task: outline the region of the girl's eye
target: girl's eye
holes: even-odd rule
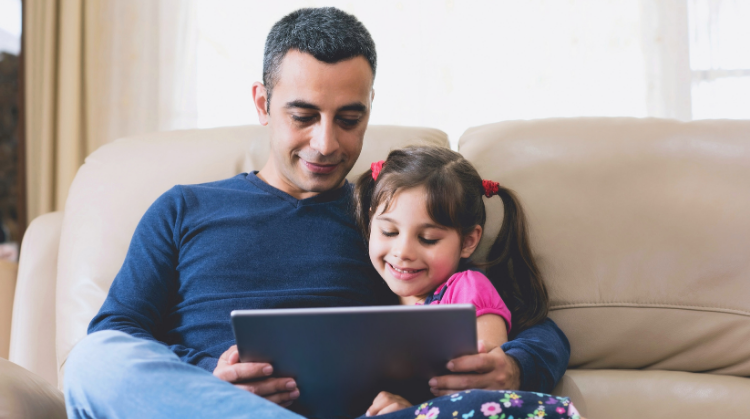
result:
[[[438,239],[428,239],[421,237],[420,236],[420,240],[423,244],[428,245],[433,245],[437,243],[438,241]]]
[[[393,237],[397,235],[399,233],[395,232],[390,232],[381,230],[381,233],[386,237]]]

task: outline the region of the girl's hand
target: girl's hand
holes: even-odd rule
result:
[[[404,409],[412,406],[412,404],[402,397],[382,390],[378,395],[371,406],[366,412],[366,416],[375,416],[389,413]]]

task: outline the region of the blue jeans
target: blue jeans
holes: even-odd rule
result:
[[[119,331],[101,331],[89,335],[76,345],[65,362],[64,391],[68,418],[242,418],[301,419],[299,415],[219,379],[203,369],[183,362],[170,349],[159,343],[136,338]]]
[[[76,345],[66,361],[64,389],[68,418],[242,418],[265,419],[302,419],[299,415],[219,379],[203,369],[183,362],[172,351],[162,344],[133,337],[119,331],[101,331],[89,335]],[[546,419],[579,417],[568,399],[527,392],[471,390],[437,398],[420,405],[382,416],[382,419],[432,418],[437,416],[458,419],[480,418],[495,415],[496,419],[512,417],[535,417],[541,408]]]

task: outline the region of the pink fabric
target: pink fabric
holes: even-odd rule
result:
[[[510,332],[511,326],[511,314],[508,308],[488,278],[480,272],[468,270],[453,275],[443,284],[436,289],[435,294],[439,294],[444,287],[448,287],[443,297],[440,301],[433,301],[430,305],[439,304],[473,304],[476,308],[476,313],[477,317],[487,314],[497,314],[505,320],[508,332]]]

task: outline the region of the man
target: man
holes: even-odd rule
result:
[[[233,309],[372,305],[389,303],[393,297],[370,264],[367,251],[348,210],[351,188],[344,179],[359,156],[370,113],[376,67],[375,46],[368,32],[356,18],[334,8],[297,10],[274,25],[266,41],[263,82],[253,85],[253,98],[261,124],[269,126],[272,153],[261,171],[202,185],[177,186],[164,194],[149,208],[136,229],[125,261],[101,309],[89,326],[89,335],[74,348],[66,364],[65,388],[68,417],[242,417],[287,418],[300,417],[285,409],[300,395],[293,378],[275,377],[270,363],[239,363],[228,316]],[[434,395],[443,395],[462,388],[525,388],[548,392],[564,372],[570,352],[566,338],[550,320],[526,331],[500,349],[452,361],[452,371],[462,373],[430,380]]]

